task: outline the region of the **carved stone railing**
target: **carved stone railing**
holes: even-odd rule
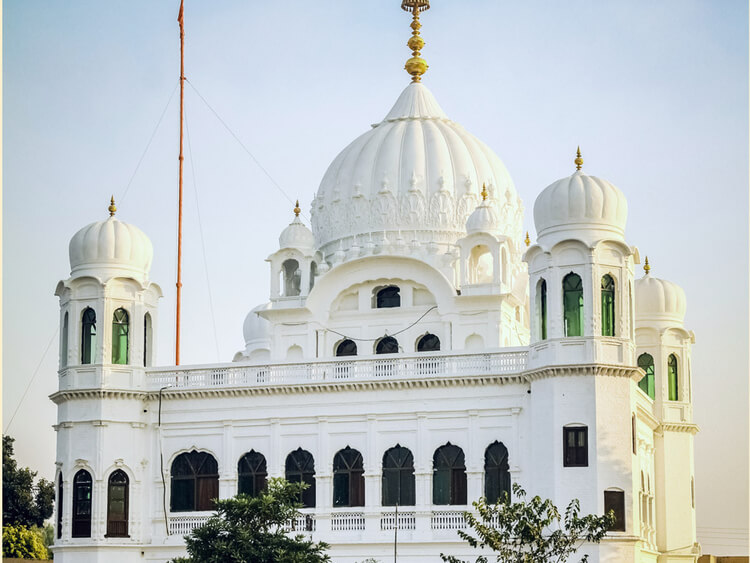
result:
[[[195,528],[204,524],[213,513],[214,512],[190,512],[192,513],[178,514],[170,514],[168,517],[168,527],[170,535],[183,536],[189,535],[193,530]]]
[[[365,530],[365,518],[363,512],[335,512],[331,514],[331,531],[335,532],[340,531],[348,531]]]
[[[398,512],[398,530],[414,530],[416,527],[416,520],[414,512]],[[380,530],[394,530],[396,527],[396,512],[387,512],[381,514],[380,523]]]
[[[210,366],[146,368],[148,385],[151,390],[167,386],[179,389],[197,389],[231,387],[256,387],[318,383],[334,383],[399,379],[425,379],[447,377],[457,377],[517,375],[526,368],[527,350],[523,348],[514,348],[477,354],[455,353],[435,353],[411,355],[393,355],[356,359],[351,357],[321,361],[316,360],[303,363],[271,363],[262,365],[232,364],[221,364]]]
[[[434,530],[443,530],[448,529],[453,530],[466,528],[467,524],[464,515],[464,511],[458,511],[452,510],[450,511],[435,511],[432,513],[430,527]]]

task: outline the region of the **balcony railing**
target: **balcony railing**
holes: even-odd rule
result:
[[[312,383],[330,383],[400,379],[426,379],[431,378],[499,375],[514,376],[526,368],[527,349],[515,348],[478,354],[452,353],[436,353],[412,355],[395,355],[357,359],[348,358],[300,363],[271,363],[263,365],[223,364],[212,366],[153,368],[146,368],[148,384],[151,389],[158,389],[167,385],[173,388],[192,389],[230,387],[256,387]]]

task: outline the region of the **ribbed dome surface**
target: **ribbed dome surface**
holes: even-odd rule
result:
[[[104,277],[121,274],[132,275],[142,280],[148,276],[153,256],[153,248],[150,240],[141,230],[133,225],[119,221],[112,215],[108,219],[92,223],[78,231],[72,238],[69,244],[69,256],[72,276],[89,275]]]
[[[521,239],[522,207],[509,174],[500,159],[484,144],[466,131],[461,125],[449,120],[430,91],[422,83],[411,83],[401,94],[393,107],[383,120],[351,143],[333,161],[324,176],[312,205],[312,226],[318,245],[328,257],[338,249],[338,240],[345,239],[344,248],[351,247],[356,234],[359,246],[365,245],[370,234],[378,241],[386,231],[390,240],[395,240],[399,230],[423,244],[434,242],[450,245],[463,236],[467,219],[480,201],[479,192],[485,182],[504,234]]]
[[[482,232],[494,234],[498,228],[499,221],[498,220],[496,209],[485,200],[475,209],[469,217],[466,223],[466,233],[470,234]]]
[[[302,222],[297,215],[292,223],[283,230],[279,237],[279,244],[281,249],[288,248],[294,248],[302,250],[312,250],[316,244],[312,232]]]
[[[686,311],[686,298],[683,289],[675,283],[657,278],[646,274],[644,277],[635,281],[635,293],[636,319],[671,319],[683,322]]]
[[[556,181],[543,190],[536,200],[534,206],[534,219],[538,237],[557,231],[584,231],[591,230],[606,231],[618,238],[623,239],[627,217],[627,202],[623,192],[607,181],[578,171],[570,176]]]

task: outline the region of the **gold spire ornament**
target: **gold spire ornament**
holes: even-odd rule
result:
[[[526,235],[524,241],[527,247],[529,246],[531,241],[529,236],[529,232],[527,230]]]
[[[301,210],[299,206],[299,200],[296,200],[295,206],[293,210],[295,215],[295,217],[299,217]]]
[[[114,216],[117,210],[115,203],[114,197],[112,194],[110,205],[109,204],[108,209],[110,216],[110,217]]]
[[[645,260],[645,262],[643,268],[646,275],[648,275],[650,272],[651,267],[650,267],[648,258],[646,255]]]
[[[581,155],[580,146],[577,149],[577,155],[575,160],[573,161],[576,165],[576,169],[577,171],[581,170],[584,161],[583,160]]]
[[[429,0],[402,0],[401,7],[404,11],[411,12],[413,17],[410,27],[412,28],[412,37],[408,40],[407,45],[412,51],[412,57],[407,60],[404,68],[412,77],[412,82],[421,82],[421,76],[426,72],[429,67],[426,62],[421,56],[421,49],[426,45],[419,32],[421,25],[419,21],[419,13],[430,8]]]
[[[482,200],[485,201],[486,201],[488,196],[488,193],[486,188],[486,184],[483,183],[482,192],[481,190]]]

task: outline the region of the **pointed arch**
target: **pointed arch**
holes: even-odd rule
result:
[[[267,466],[266,459],[261,453],[251,450],[241,457],[238,463],[238,494],[246,494],[252,496],[256,496],[266,489],[267,483]]]
[[[679,401],[679,384],[678,361],[675,354],[670,354],[668,358],[668,399],[672,401]]]
[[[127,364],[129,353],[129,316],[127,312],[124,308],[119,308],[113,312],[112,331],[112,364]]]
[[[467,484],[465,460],[463,449],[448,442],[436,450],[433,457],[433,505],[465,505],[467,501]]]
[[[562,285],[563,293],[563,314],[565,337],[572,337],[583,336],[583,314],[584,306],[583,287],[581,277],[577,274],[571,272],[564,277]]]
[[[412,452],[408,448],[397,445],[385,451],[383,458],[382,489],[382,506],[415,506],[415,489],[414,460]]]
[[[144,329],[143,352],[143,367],[152,366],[153,348],[153,327],[152,318],[149,312],[146,312],[144,316]]]
[[[106,537],[128,537],[129,497],[129,479],[126,473],[122,469],[118,469],[111,473],[108,480],[107,493],[107,530]]]
[[[361,453],[357,450],[347,446],[335,454],[333,461],[333,507],[353,507],[365,505],[365,490],[363,460]]]
[[[508,451],[505,445],[501,442],[495,441],[486,448],[485,453],[485,461],[484,465],[485,475],[485,496],[488,503],[495,503],[505,498],[509,501],[511,490],[508,457]]]
[[[601,314],[602,336],[615,336],[615,281],[611,275],[607,274],[601,278]]]
[[[91,537],[92,501],[92,487],[93,483],[91,475],[87,470],[81,469],[75,475],[73,481],[72,531],[72,537]]]
[[[219,497],[218,484],[218,463],[210,453],[194,450],[178,455],[171,464],[171,482],[170,511],[175,512],[204,511],[213,509],[215,499]]]
[[[88,307],[82,312],[81,323],[81,364],[90,364],[94,362],[96,358],[97,328],[96,325],[96,314],[93,308]]]
[[[639,381],[638,385],[651,399],[655,399],[655,379],[654,381],[655,373],[655,366],[653,357],[649,353],[644,353],[639,356],[637,361],[638,365],[645,373],[644,377]]]
[[[304,508],[314,508],[316,503],[315,486],[315,472],[314,459],[311,453],[300,448],[287,455],[285,466],[285,478],[290,482],[300,482],[305,483],[309,486],[301,494],[299,499]]]

